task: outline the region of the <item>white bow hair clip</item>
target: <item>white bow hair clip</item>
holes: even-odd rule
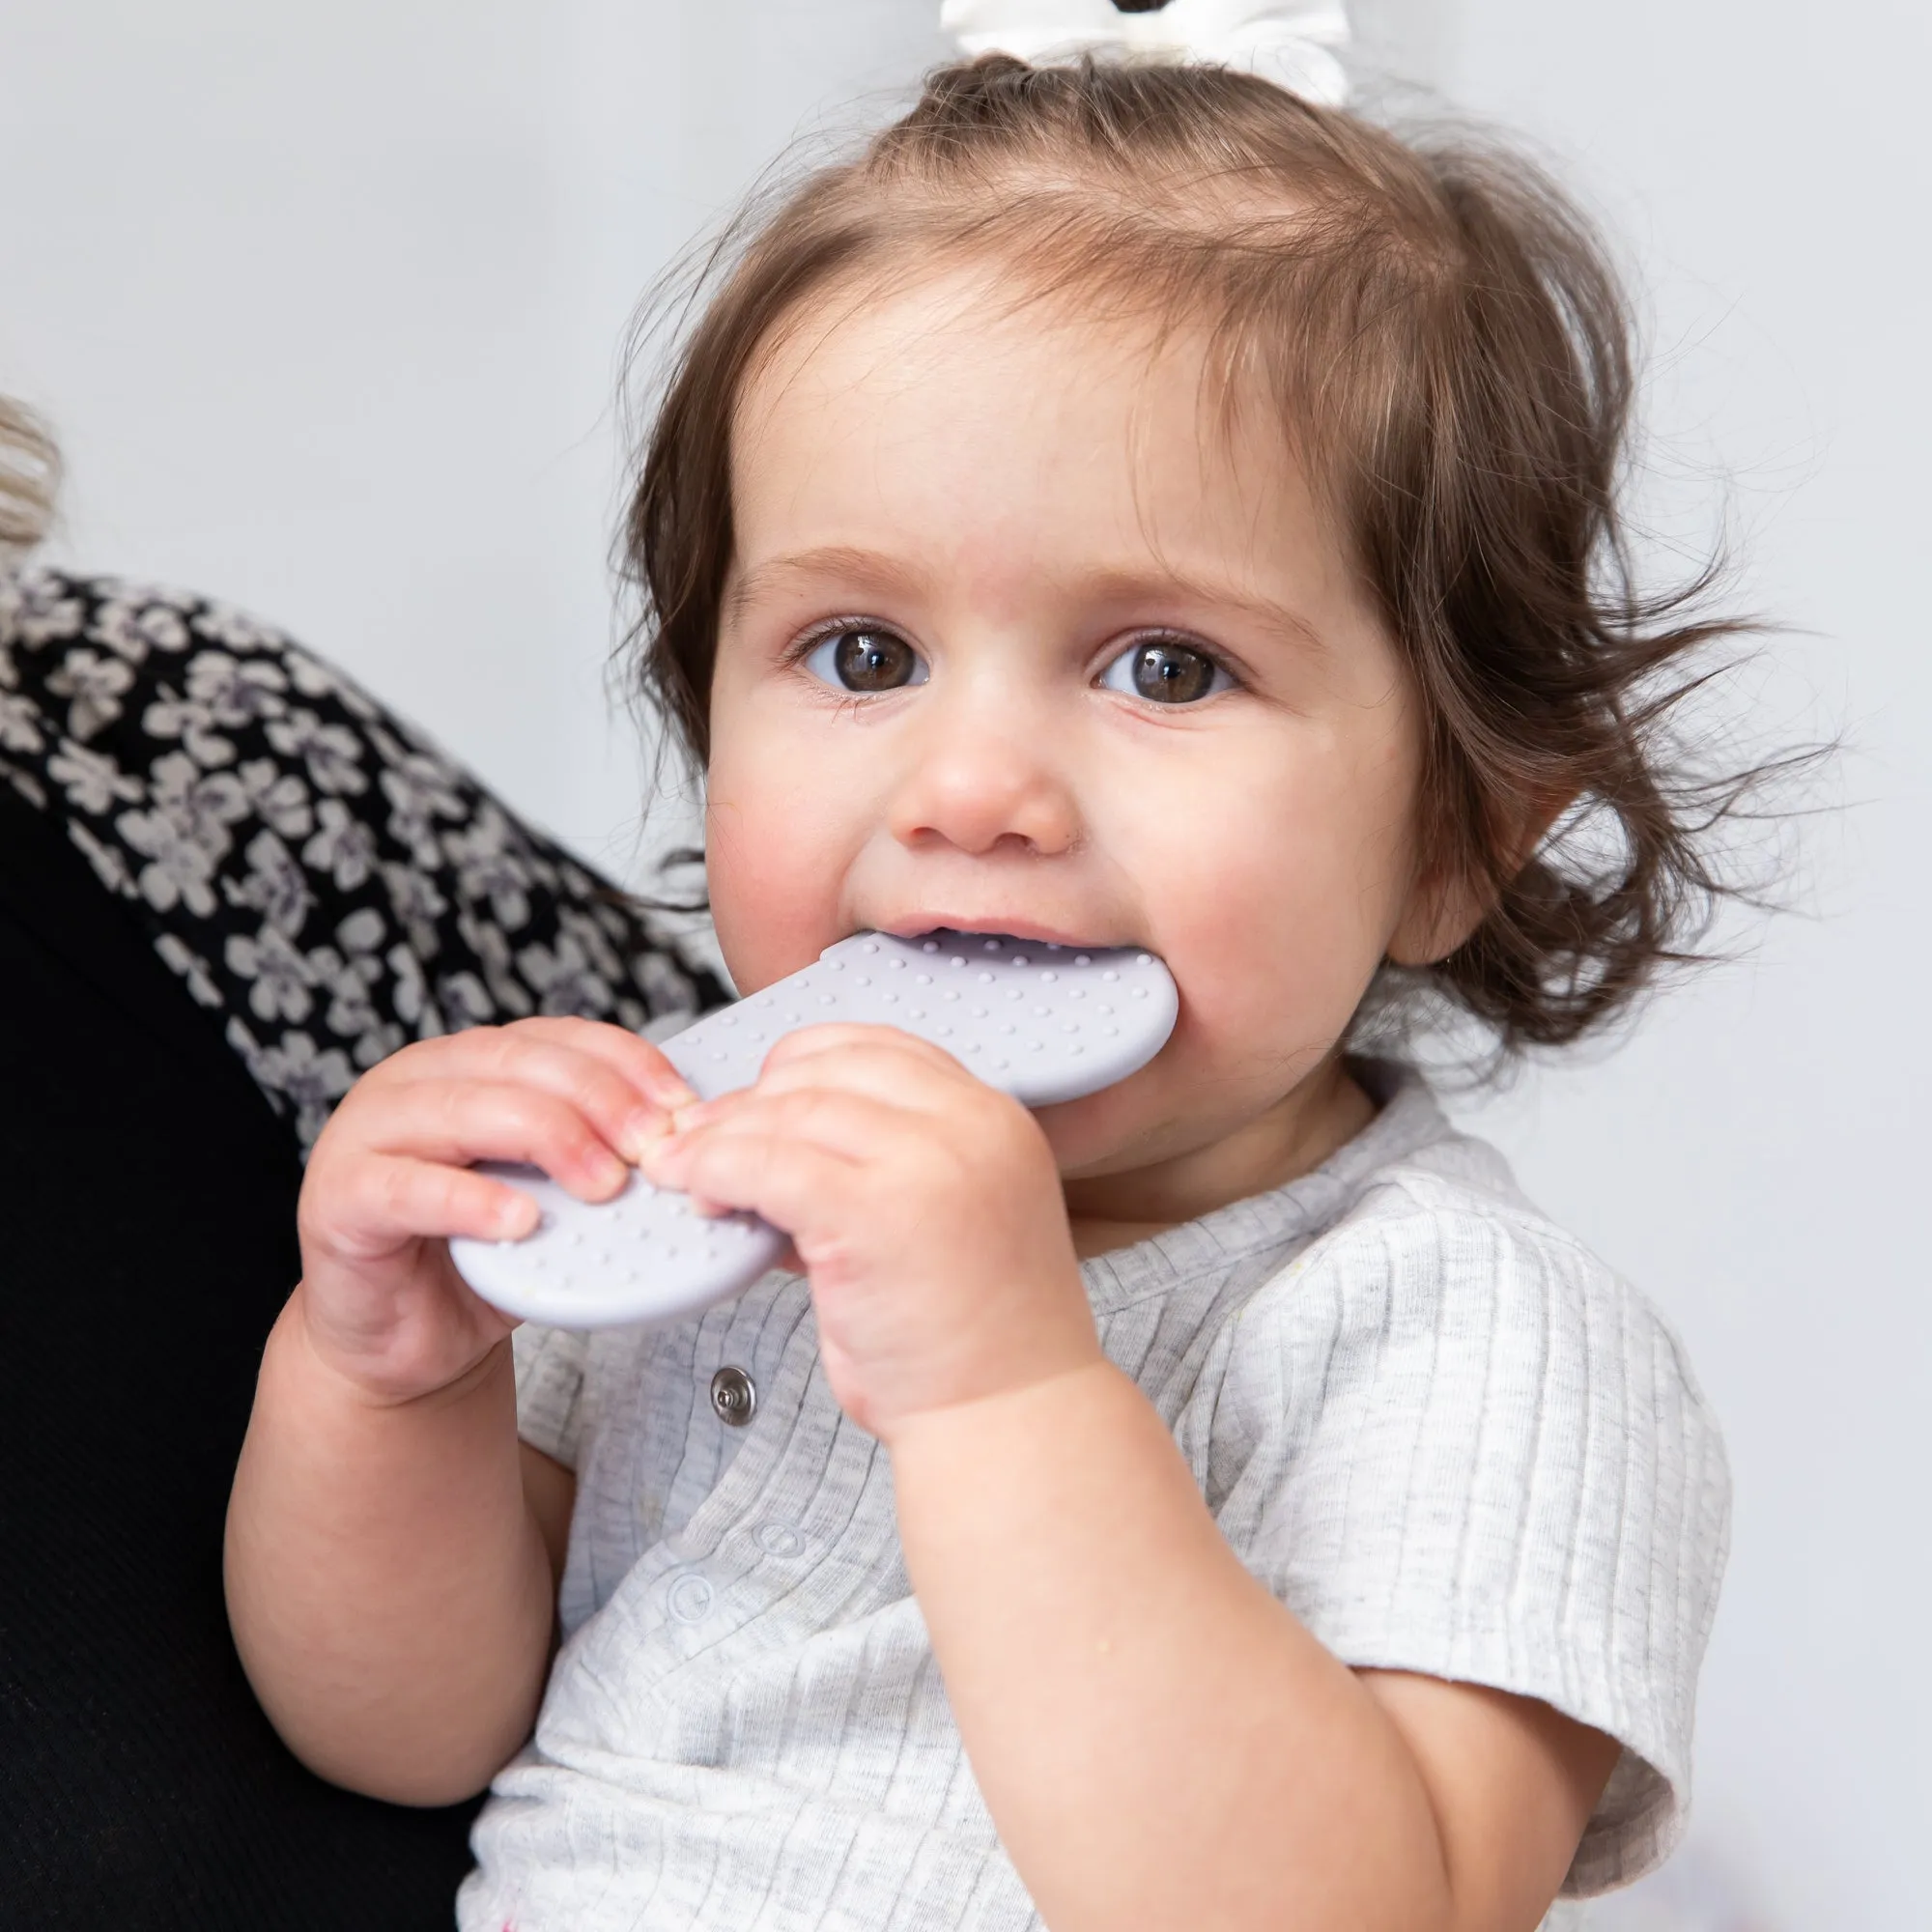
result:
[[[1157,12],[1122,14],[1108,0],[944,0],[940,22],[969,58],[997,51],[1035,65],[1091,55],[1132,61],[1216,64],[1255,72],[1320,105],[1341,106],[1350,96],[1347,73],[1331,49],[1347,43],[1350,33],[1343,0],[1171,0]]]

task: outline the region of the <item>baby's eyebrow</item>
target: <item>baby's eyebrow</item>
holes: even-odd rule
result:
[[[1285,604],[1170,567],[1153,570],[1117,569],[1081,576],[1072,586],[1082,600],[1106,606],[1131,607],[1179,598],[1188,604],[1236,611],[1293,648],[1326,651],[1326,640],[1308,619]],[[862,591],[900,597],[914,597],[923,584],[920,574],[889,556],[855,546],[828,545],[768,558],[731,578],[724,594],[723,612],[725,623],[734,623],[757,601],[798,586],[832,579]]]
[[[905,595],[917,588],[916,575],[891,559],[857,547],[833,545],[774,556],[731,578],[723,602],[725,622],[736,622],[745,610],[762,598],[780,593],[794,585],[831,578],[867,589]]]
[[[1321,632],[1297,611],[1271,598],[1189,574],[1173,566],[1151,572],[1130,571],[1109,572],[1083,581],[1083,591],[1096,601],[1128,606],[1178,596],[1186,603],[1237,611],[1295,648],[1323,651],[1329,647]]]

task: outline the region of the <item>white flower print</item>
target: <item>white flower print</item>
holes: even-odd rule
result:
[[[162,932],[156,941],[156,951],[184,980],[192,998],[204,1008],[216,1009],[224,1004],[224,995],[213,969],[205,959],[177,935],[171,932]]]
[[[206,707],[214,724],[231,727],[243,725],[251,720],[280,716],[287,708],[285,695],[289,679],[272,662],[258,660],[243,662],[221,651],[208,649],[188,662],[185,682],[187,698]]]
[[[469,818],[476,802],[466,795],[465,781],[455,766],[432,745],[398,721],[391,721],[394,730],[372,724],[368,734],[384,761],[423,793],[423,810],[444,818],[457,819]]]
[[[373,907],[361,907],[343,920],[337,927],[337,939],[350,954],[369,958],[380,951],[386,933],[386,927],[382,914]]]
[[[448,908],[448,902],[431,875],[412,867],[385,862],[381,868],[390,906],[416,952],[424,957],[432,956],[440,950],[436,923]]]
[[[0,750],[28,754],[38,753],[43,750],[45,741],[39,728],[40,712],[32,697],[0,691]]]
[[[113,758],[101,753],[66,741],[47,762],[48,775],[63,787],[71,809],[98,816],[110,810],[118,803],[129,803],[142,797],[144,787],[140,779],[123,772]]]
[[[147,861],[135,880],[141,895],[157,912],[167,912],[179,904],[201,918],[213,914],[217,900],[212,889],[215,862],[230,843],[223,833],[220,850],[212,850],[196,840],[189,829],[169,811],[123,812],[114,823],[124,842]]]
[[[609,941],[620,951],[627,950],[635,937],[635,915],[627,911],[625,902],[618,895],[607,891],[592,891],[584,896],[585,909]]]
[[[457,915],[458,933],[482,967],[485,981],[499,1012],[522,1018],[536,1010],[529,988],[513,969],[508,941],[502,931],[466,908]]]
[[[398,945],[390,950],[387,959],[394,977],[393,1004],[397,1014],[414,1028],[417,1037],[427,1038],[439,1036],[445,1031],[441,1016],[430,997],[419,960],[408,948]]]
[[[252,652],[276,652],[286,643],[282,634],[236,608],[218,600],[209,600],[189,618],[190,626],[197,635],[234,650]]]
[[[393,806],[385,826],[391,836],[408,847],[413,864],[427,869],[436,865],[439,854],[432,822],[423,810],[421,796],[394,772],[384,772],[379,781]]]
[[[360,907],[339,923],[335,932],[338,946],[322,946],[307,953],[308,978],[331,996],[326,1023],[335,1037],[355,1038],[354,1058],[357,1066],[367,1066],[402,1043],[403,1034],[380,1012],[372,993],[384,975],[379,952],[387,930],[383,916],[372,907]]]
[[[66,579],[50,572],[27,571],[10,580],[0,579],[0,628],[31,649],[77,637],[83,628],[85,606],[80,599],[71,594],[71,587]]]
[[[330,996],[325,1023],[332,1036],[353,1040],[352,1056],[356,1066],[365,1068],[402,1044],[405,1037],[400,1026],[380,1011],[372,993],[383,975],[381,961],[367,958],[344,959],[332,947],[323,947],[308,954],[309,974]]]
[[[189,632],[179,611],[146,594],[118,598],[99,608],[87,636],[104,644],[131,666],[143,663],[152,649],[178,654],[189,643]]]
[[[281,771],[270,758],[245,761],[239,767],[237,777],[251,807],[271,829],[286,838],[306,836],[314,821],[308,788],[301,775]]]
[[[144,731],[158,739],[179,739],[188,753],[199,764],[212,769],[230,763],[236,756],[234,743],[217,733],[207,706],[185,700],[163,688],[163,695],[146,708],[142,722]]]
[[[0,762],[0,779],[5,779],[14,791],[34,810],[47,810],[48,798],[45,788],[28,773],[14,769],[4,762]]]
[[[231,842],[227,829],[249,816],[251,801],[237,776],[229,772],[204,773],[192,758],[182,753],[170,753],[157,759],[150,771],[154,800],[171,811],[195,838],[219,855],[228,851]]]
[[[326,724],[316,713],[303,709],[292,709],[285,718],[270,722],[266,727],[270,743],[285,756],[302,758],[312,782],[321,790],[354,796],[365,791],[368,781],[359,764],[359,747],[355,735],[344,725]]]
[[[248,1005],[258,1018],[299,1021],[307,1017],[314,1004],[312,984],[307,963],[283,931],[266,922],[255,935],[230,934],[224,946],[224,959],[230,971],[250,983]]]
[[[496,1009],[482,982],[473,973],[465,971],[447,975],[439,980],[437,990],[440,1005],[455,1031],[473,1025],[487,1024],[494,1018]]]
[[[258,1086],[295,1107],[298,1138],[308,1147],[320,1133],[334,1103],[353,1084],[355,1075],[347,1058],[339,1048],[321,1048],[307,1032],[286,1031],[275,1046],[261,1046],[239,1016],[230,1019],[228,1034],[231,1046],[242,1055]]]
[[[696,1011],[705,996],[642,913],[515,819],[434,746],[323,664],[245,614],[185,595],[40,572],[0,582],[0,780],[61,821],[106,889],[134,902],[162,960],[194,1000],[226,1012],[228,1041],[305,1148],[356,1073],[415,1037],[543,1010],[609,1014],[637,1029],[657,1013]]]
[[[378,1025],[378,1014],[371,996],[371,984],[355,962],[343,962],[331,948],[322,948],[308,955],[310,967],[329,1000],[326,1020],[328,1032],[338,1038],[354,1039]],[[358,1055],[355,1056],[358,1065],[370,1065]]]
[[[542,1013],[602,1015],[610,1010],[613,998],[608,982],[597,974],[577,935],[565,932],[553,950],[533,941],[515,955],[518,968],[540,994]]]
[[[227,880],[224,889],[230,904],[250,907],[261,915],[265,923],[291,936],[300,931],[316,899],[305,875],[278,836],[265,828],[248,842],[244,855],[249,870],[242,881]]]
[[[319,828],[300,850],[304,866],[328,873],[337,887],[350,892],[370,877],[376,860],[377,842],[374,831],[353,815],[339,799],[322,799],[317,809]]]
[[[435,818],[461,819],[469,810],[459,791],[451,784],[449,771],[426,754],[403,754],[397,747],[397,761],[381,775],[381,786],[392,809],[388,821],[388,831],[409,847],[417,865],[434,868],[440,859],[434,824]],[[387,734],[375,730],[371,735],[382,746]]]
[[[379,1020],[357,1036],[352,1049],[353,1057],[357,1067],[365,1070],[408,1043],[409,1037],[401,1024],[392,1020]],[[430,1037],[427,1033],[421,1033],[418,1037]]]
[[[617,954],[594,917],[579,907],[566,904],[558,907],[557,918],[560,930],[579,944],[591,968],[603,980],[614,982],[622,979],[622,966]]]
[[[371,722],[383,716],[381,708],[346,677],[327,667],[298,647],[290,644],[281,655],[297,691],[310,699],[325,699],[339,703],[360,719]]]
[[[444,854],[459,867],[459,888],[467,900],[489,899],[493,916],[506,930],[519,930],[529,923],[531,868],[524,854],[514,849],[507,820],[494,806],[486,805],[469,827],[450,832],[442,840]]]
[[[658,951],[645,951],[638,953],[631,962],[632,978],[640,989],[651,1011],[658,1014],[696,1014],[698,1005],[696,990],[689,976]]]
[[[128,665],[115,658],[107,658],[78,645],[67,651],[62,668],[46,679],[47,689],[53,695],[71,699],[67,730],[72,738],[84,740],[121,714],[121,698],[133,683],[134,671]]]
[[[334,1034],[360,1034],[377,1023],[377,1011],[371,1000],[371,990],[383,978],[382,946],[386,933],[382,914],[372,906],[359,906],[336,926],[336,945],[316,948],[309,955],[309,980],[331,996],[327,1029]]]

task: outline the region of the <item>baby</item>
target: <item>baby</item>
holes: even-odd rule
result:
[[[1179,1025],[1151,1065],[1104,1093],[1031,1114],[889,1027],[808,1028],[774,1048],[754,1087],[700,1105],[645,1040],[591,1022],[538,1019],[412,1045],[366,1075],[320,1140],[302,1197],[303,1277],[270,1343],[230,1514],[227,1584],[238,1645],[270,1717],[322,1776],[397,1803],[440,1804],[492,1786],[457,1915],[468,1932],[684,1928],[1306,1928],[1529,1932],[1555,1900],[1634,1878],[1673,1843],[1687,1796],[1694,1687],[1726,1547],[1727,1481],[1718,1434],[1675,1341],[1643,1300],[1521,1199],[1496,1154],[1448,1126],[1420,1078],[1350,1045],[1403,992],[1474,1014],[1506,1047],[1568,1042],[1625,1007],[1709,883],[1655,756],[1656,724],[1701,629],[1640,611],[1614,573],[1628,339],[1616,288],[1576,214],[1520,164],[1459,148],[1420,149],[1254,75],[1205,65],[1029,64],[992,54],[946,69],[859,159],[814,177],[746,238],[672,371],[628,523],[650,611],[643,673],[706,775],[708,885],[724,959],[750,993],[855,931],[979,930],[1157,952],[1180,989]],[[535,1207],[472,1162],[530,1160],[587,1201],[646,1176],[785,1230],[796,1264],[700,1318],[658,1330],[519,1331],[463,1287],[444,1239],[527,1234]]]

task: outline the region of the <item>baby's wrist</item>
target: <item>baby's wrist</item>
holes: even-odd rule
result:
[[[411,1409],[426,1410],[461,1404],[499,1376],[514,1375],[508,1335],[465,1360],[412,1361],[393,1349],[356,1350],[318,1313],[305,1284],[298,1284],[275,1328],[298,1358],[298,1373],[355,1406],[376,1411]]]
[[[1092,1351],[1038,1365],[1037,1371],[903,1411],[873,1431],[896,1462],[905,1459],[939,1462],[987,1433],[1007,1434],[1064,1429],[1071,1415],[1114,1400],[1123,1378],[1096,1344]]]

